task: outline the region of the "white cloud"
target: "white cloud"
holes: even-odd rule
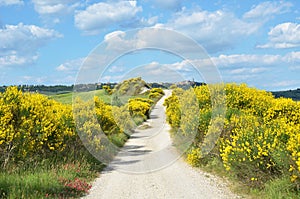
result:
[[[285,13],[292,5],[286,2],[264,2],[251,9],[250,11],[245,13],[243,17],[239,18],[234,13],[227,10],[220,10],[212,11],[202,10],[198,8],[188,9],[184,9],[180,12],[175,13],[172,19],[165,24],[157,24],[156,27],[167,28],[181,32],[193,38],[209,52],[213,53],[232,48],[243,39],[258,32],[261,27],[275,15]]]
[[[284,59],[279,55],[266,55],[244,54],[234,54],[232,55],[220,55],[216,57],[211,58],[214,63],[219,67],[224,67],[243,66],[263,65],[266,66],[273,66],[271,65],[282,63],[282,59]]]
[[[172,82],[181,81],[185,79],[186,75],[186,73],[181,73],[174,68],[172,68],[172,64],[162,64],[158,62],[154,61],[153,62],[138,66],[132,69],[125,74],[122,78],[122,79],[126,79],[139,76],[143,78],[145,81],[150,82]],[[176,65],[176,63],[173,64]]]
[[[248,19],[253,19],[266,20],[273,16],[278,14],[282,14],[288,12],[292,5],[291,3],[282,1],[266,1],[268,2],[263,2],[255,6],[249,11],[244,14],[243,18]]]
[[[213,66],[212,61],[215,63],[225,82],[246,82],[250,85],[270,90],[291,88],[297,85],[297,73],[292,71],[299,70],[300,60],[300,52],[291,52],[284,55],[277,55],[267,54],[263,55],[255,54],[244,54],[222,55],[214,57],[210,59],[188,60],[184,60],[172,63],[160,63],[156,61],[134,67],[119,67],[114,65],[108,69],[106,74],[101,77],[101,81],[115,81],[132,77],[139,76],[150,82],[158,82],[190,80],[194,78],[198,81],[202,81]],[[87,66],[87,72],[85,73],[86,81],[93,79],[98,80],[100,72],[94,69],[89,71]],[[291,74],[291,81],[287,82],[283,78]],[[192,64],[200,66],[199,70],[195,69]],[[96,66],[103,65],[98,63],[100,59],[98,56]],[[66,71],[65,64],[60,69]],[[206,78],[204,81],[208,81]]]
[[[0,66],[8,66],[21,65],[32,64],[37,58],[37,50],[48,43],[52,39],[61,37],[63,36],[54,30],[42,28],[34,25],[25,25],[20,23],[17,25],[5,25],[4,28],[0,29]]]
[[[48,23],[52,23],[56,24],[60,22],[60,17],[67,14],[73,13],[75,9],[81,5],[79,1],[73,0],[32,0],[34,7],[35,11],[41,15],[44,22]]]
[[[147,19],[148,18],[142,18],[138,21],[135,21],[136,24],[135,27],[145,27],[152,26],[156,24],[158,20],[158,16],[153,16],[155,17],[151,17]]]
[[[245,37],[254,33],[260,28],[261,24],[257,22],[247,22],[240,19],[236,17],[233,13],[225,11],[219,10],[213,12],[198,10],[193,10],[189,11],[185,10],[177,14],[167,24],[159,26],[168,28],[179,31],[193,38],[209,52],[217,52],[225,49],[232,48],[234,44],[241,40],[241,38]]]
[[[123,31],[116,31],[109,33],[104,36],[104,41],[107,41],[115,37],[115,38],[119,37],[124,38],[124,36],[127,34]]]
[[[194,8],[189,10],[185,9],[174,14],[173,18],[164,24],[157,23],[153,28],[160,28],[178,31],[190,37],[195,40],[201,45],[210,53],[214,53],[233,48],[236,44],[249,36],[256,34],[258,31],[269,19],[263,20],[254,17],[261,8],[265,7],[267,10],[265,14],[269,16],[283,13],[291,5],[288,3],[276,3],[268,2],[260,4],[244,15],[244,17],[239,18],[232,12],[223,10],[211,11],[200,10],[199,8]],[[114,41],[110,41],[110,46],[120,50],[130,46],[136,47],[136,46],[140,47],[144,46],[148,43],[155,44],[159,46],[166,46],[169,50],[172,45],[172,49],[180,49],[181,52],[187,51],[191,52],[196,49],[190,49],[190,43],[186,43],[178,40],[178,37],[174,34],[161,34],[161,31],[156,31],[142,30],[137,32],[137,40],[125,40],[126,34],[123,32],[117,31],[112,34],[118,34],[118,36],[114,38]],[[99,24],[99,20],[95,19],[95,25]],[[94,15],[84,18],[88,19],[98,15]],[[82,23],[85,27],[91,20],[86,23]],[[252,16],[252,20],[248,19]],[[175,39],[171,37],[175,35]],[[107,37],[112,35],[108,34]],[[115,21],[111,20],[109,21],[113,22]]]
[[[136,14],[142,11],[142,7],[137,6],[135,1],[120,1],[116,2],[106,3],[102,2],[98,3],[88,6],[85,10],[77,11],[75,14],[75,26],[86,34],[97,34],[107,27],[116,25],[120,26],[129,23],[133,20],[136,20]]]
[[[287,54],[284,58],[285,58],[286,62],[293,63],[299,63],[300,65],[300,51],[295,51],[297,52],[291,52]]]
[[[278,81],[270,83],[271,84],[265,84],[268,86],[275,88],[288,89],[294,87],[294,88],[298,86],[299,86],[300,82],[299,80],[281,80],[283,81]]]
[[[34,4],[34,7],[37,12],[42,15],[53,14],[60,14],[68,12],[73,10],[80,4],[76,3],[78,1],[72,0],[32,0]]]
[[[182,72],[189,72],[193,71],[194,68],[193,67],[192,63],[187,60],[182,60],[181,62],[177,62],[172,64],[164,64],[168,67],[177,71]]]
[[[66,63],[60,64],[60,65],[56,67],[56,70],[61,72],[72,73],[78,72],[79,69],[83,62],[84,62],[85,58],[79,58],[77,59],[71,60],[64,62]]]
[[[20,76],[16,79],[18,80],[12,81],[15,82],[11,84],[14,84],[24,85],[27,84],[45,84],[47,80],[47,77],[45,76],[38,76],[26,75],[22,75],[24,76]]]
[[[182,34],[178,32],[169,29],[155,28],[148,28],[137,30],[133,32],[131,31],[127,32],[121,31],[116,31],[108,34],[104,37],[107,47],[105,49],[112,53],[125,53],[129,50],[141,49],[146,48],[157,48],[162,50],[166,50],[171,52],[179,54],[182,56],[191,54],[191,52],[196,52],[196,50],[198,54],[204,53],[204,51],[199,52],[199,49],[203,49],[193,40]]]
[[[290,66],[300,63],[300,52],[295,51],[297,52],[291,52],[284,55],[275,55],[267,54],[263,55],[249,54],[241,54],[225,55],[221,55],[217,57],[212,57],[211,60],[220,68],[235,68],[246,67],[250,68],[255,69],[256,65],[258,67],[270,67],[270,68],[278,66],[286,66],[287,69],[289,65]]]
[[[0,6],[4,6],[17,5],[22,5],[25,3],[21,0],[0,0]]]
[[[30,64],[34,63],[37,59],[38,57],[37,55],[29,56],[18,56],[14,50],[10,55],[8,55],[0,56],[0,68],[3,67],[8,66],[23,65]]]
[[[283,23],[276,26],[270,30],[268,34],[269,38],[269,42],[266,44],[256,46],[259,48],[288,48],[299,47],[300,45],[300,24],[288,22],[289,23]]]
[[[259,67],[257,68],[240,68],[234,69],[229,71],[229,74],[235,75],[246,74],[255,74],[267,71],[269,69],[262,67],[261,68]]]

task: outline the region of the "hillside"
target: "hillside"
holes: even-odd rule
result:
[[[275,98],[283,97],[286,98],[290,98],[297,101],[300,101],[300,88],[294,90],[280,91],[275,91],[271,93],[273,94]]]

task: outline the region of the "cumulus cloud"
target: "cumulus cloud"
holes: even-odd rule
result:
[[[279,24],[271,29],[268,34],[269,38],[269,42],[266,44],[256,46],[259,48],[288,48],[299,47],[300,45],[300,24],[288,22],[286,23]]]
[[[108,50],[110,52],[124,52],[128,50],[126,49],[134,49],[134,48],[136,41],[129,39],[126,38],[126,32],[122,31],[115,31],[110,33],[109,33],[104,36],[104,43],[105,41],[107,45],[106,50]]]
[[[274,16],[287,12],[292,5],[287,2],[263,2],[254,7],[243,15],[243,17],[237,17],[234,13],[227,10],[220,10],[212,11],[202,10],[198,8],[186,9],[182,9],[181,11],[174,14],[173,18],[164,24],[156,24],[156,27],[167,28],[181,32],[189,36],[194,39],[210,53],[214,53],[233,48],[236,44],[238,42],[245,38],[258,32],[259,29]]]
[[[36,61],[37,57],[37,50],[48,43],[52,39],[61,37],[63,36],[54,30],[42,28],[38,26],[32,25],[25,25],[20,23],[17,25],[5,25],[4,28],[0,29],[0,66],[10,66],[31,64]]]
[[[158,16],[148,19],[144,18],[140,19],[137,14],[142,11],[142,7],[137,6],[136,1],[110,1],[108,2],[100,2],[89,6],[84,10],[77,11],[75,15],[75,26],[86,34],[97,34],[106,29],[112,27],[116,28],[121,27],[133,27],[129,24],[134,24],[139,27],[149,26],[174,30],[184,33],[194,39],[206,49],[210,53],[214,53],[233,48],[240,40],[245,38],[258,32],[259,29],[274,16],[287,12],[292,5],[287,2],[264,2],[257,5],[247,12],[241,17],[236,16],[233,12],[226,10],[206,11],[198,8],[184,9],[174,13],[172,18],[164,24],[158,23]],[[182,5],[180,0],[169,0],[165,1],[154,1],[153,3],[170,8]],[[158,40],[163,42],[163,35],[151,35],[152,39],[156,36],[161,39]]]
[[[246,12],[243,16],[243,18],[248,19],[253,19],[266,20],[273,16],[278,14],[282,14],[288,12],[292,6],[293,5],[289,2],[281,1],[266,1],[268,2],[263,2],[253,7],[250,11]]]
[[[154,48],[158,49],[165,50],[172,53],[179,54],[180,56],[189,57],[195,52],[199,55],[205,56],[206,54],[203,50],[195,41],[180,33],[176,31],[165,29],[159,28],[149,28],[126,32],[124,31],[115,31],[108,34],[104,36],[104,40],[106,44],[106,49],[110,54],[123,53],[134,50],[138,49],[149,48]]]
[[[32,0],[34,7],[35,11],[40,14],[45,22],[58,23],[60,22],[60,17],[67,14],[73,13],[74,10],[81,5],[79,1],[73,0]]]
[[[256,32],[260,28],[261,24],[253,22],[247,22],[240,19],[236,17],[233,13],[221,10],[218,10],[213,12],[198,10],[193,10],[189,11],[184,11],[176,14],[174,18],[166,24],[164,26],[181,32],[190,36],[197,41],[206,48],[207,51],[212,52],[217,52],[226,49],[230,48],[237,42],[237,38],[241,39]]]
[[[136,14],[142,11],[142,7],[138,6],[137,5],[136,1],[119,1],[113,2],[108,3],[102,2],[93,4],[89,6],[84,10],[77,11],[75,14],[75,26],[86,34],[97,34],[102,31],[109,26],[113,26],[115,25],[120,26],[129,23],[133,20],[136,20]]]
[[[21,0],[0,0],[0,6],[4,6],[17,5],[22,5],[25,3]]]

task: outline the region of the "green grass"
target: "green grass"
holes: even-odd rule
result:
[[[57,174],[52,171],[44,170],[36,171],[34,173],[30,172],[11,173],[1,172],[0,183],[0,197],[7,198],[45,198],[47,194],[52,195],[56,193],[62,193],[64,188],[59,182],[56,176]]]
[[[94,91],[84,92],[76,93],[76,96],[85,101],[86,101],[93,98],[95,96],[97,96],[105,102],[105,103],[110,104],[112,103],[112,98],[113,96],[107,94],[105,90],[96,90]],[[73,96],[74,93],[72,92],[68,92],[70,93],[56,94],[49,94],[48,97],[57,101],[64,104],[72,104]],[[148,95],[146,94],[139,94],[141,95],[133,96],[127,96],[125,95],[120,97],[120,100],[122,104],[128,103],[127,102],[128,100],[132,98],[148,98]]]
[[[76,94],[75,96],[77,96],[81,98],[82,100],[87,101],[85,100],[91,99],[95,96],[97,96],[101,99],[106,103],[110,104],[111,102],[111,96],[107,94],[106,94],[105,90],[96,90],[94,91],[93,91],[77,93]],[[67,93],[61,94],[49,95],[50,100],[51,99],[53,99],[61,103],[66,104],[72,104],[73,96],[74,93],[72,92]]]
[[[300,195],[296,193],[293,189],[294,187],[292,182],[291,184],[290,177],[288,176],[283,176],[285,177],[278,178],[270,181],[266,183],[265,188],[262,192],[262,193],[265,197],[263,198],[270,199],[291,199],[300,198]]]
[[[83,156],[77,160],[69,160],[65,159],[57,160],[48,160],[36,162],[34,164],[18,165],[11,165],[8,169],[0,171],[0,198],[14,199],[16,198],[20,199],[53,198],[77,198],[85,194],[88,190],[90,185],[89,182],[96,177],[98,173],[104,167],[90,157]],[[78,186],[83,187],[83,191],[76,188],[73,187]]]

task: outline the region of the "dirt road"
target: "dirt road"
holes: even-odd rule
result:
[[[223,182],[219,179],[209,174],[203,172],[197,169],[192,168],[183,161],[172,145],[170,137],[168,132],[170,129],[169,125],[165,123],[165,110],[162,104],[165,98],[172,93],[166,90],[166,95],[156,105],[151,114],[151,119],[144,124],[142,129],[138,129],[128,141],[121,152],[117,155],[115,159],[101,174],[94,183],[89,195],[85,198],[124,199],[168,199],[185,198],[189,199],[206,198],[238,198],[236,195],[232,194]]]

